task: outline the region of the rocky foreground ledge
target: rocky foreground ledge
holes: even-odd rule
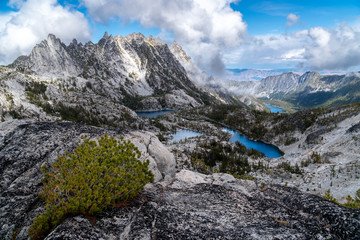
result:
[[[302,193],[296,189],[274,185],[260,185],[255,182],[236,179],[226,174],[205,175],[185,170],[181,171],[174,176],[175,162],[172,154],[151,133],[141,132],[127,132],[119,130],[108,130],[71,123],[38,123],[23,120],[1,123],[0,129],[0,239],[28,239],[27,231],[35,216],[42,210],[43,204],[36,196],[40,188],[41,173],[38,171],[42,164],[54,162],[57,155],[75,148],[80,137],[85,134],[91,137],[107,134],[117,136],[124,135],[138,146],[143,156],[151,160],[151,168],[157,175],[157,183],[148,184],[140,196],[124,207],[111,209],[100,214],[90,221],[82,215],[67,219],[48,235],[46,239],[354,239],[360,239],[360,211],[345,208],[314,195]]]

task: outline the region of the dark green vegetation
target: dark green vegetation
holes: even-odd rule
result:
[[[63,120],[65,120],[99,127],[103,126],[118,127],[125,123],[126,125],[134,120],[129,111],[124,108],[122,112],[115,117],[109,118],[102,114],[98,109],[96,105],[93,105],[93,101],[90,97],[89,102],[92,106],[90,107],[85,104],[63,103],[63,102],[52,99],[52,104],[49,103],[49,99],[46,94],[47,86],[45,83],[41,82],[30,81],[26,83],[26,88],[25,90],[30,103],[34,104],[40,108],[48,114],[54,116],[59,117]],[[21,109],[18,111],[13,111],[9,112],[13,117],[18,119],[23,118],[21,113]],[[60,89],[64,91],[70,91],[69,88],[61,85]],[[88,89],[93,89],[93,88],[90,82],[87,82],[86,85]],[[75,84],[77,82],[72,82]]]
[[[192,162],[193,166],[195,165],[196,170],[204,173],[208,173],[212,170],[216,169],[220,172],[233,174],[238,176],[247,174],[260,168],[265,168],[261,165],[255,164],[250,164],[248,161],[248,157],[251,157],[255,159],[262,157],[264,157],[264,154],[260,152],[253,149],[246,149],[245,146],[238,142],[234,145],[229,143],[227,144],[220,143],[216,141],[212,141],[208,143],[199,143],[197,147],[190,155]]]
[[[311,164],[321,164],[330,163],[329,159],[325,157],[325,158],[320,155],[319,153],[315,152],[313,152],[311,156],[305,161],[302,161],[301,163],[301,167],[306,167],[310,165]]]
[[[54,107],[49,106],[49,113],[54,113],[55,116],[60,116],[64,120],[76,122],[89,125],[98,126],[98,127],[103,126],[119,127],[119,122],[124,121],[128,124],[134,119],[128,111],[124,109],[121,115],[114,119],[110,119],[103,115],[99,114],[96,109],[86,110],[83,106],[79,105],[65,105],[60,102],[52,106]]]
[[[342,204],[338,202],[336,198],[332,196],[332,195],[330,191],[331,190],[327,190],[324,196],[322,197],[324,198],[346,207],[356,209],[360,209],[360,189],[358,189],[354,198],[349,195],[348,196],[347,195],[346,202]]]
[[[270,97],[277,99],[290,103],[301,108],[327,107],[338,106],[359,102],[360,102],[360,78],[355,76],[335,75],[329,76],[325,76],[319,75],[311,80],[320,85],[325,85],[329,86],[334,85],[336,86],[333,91],[314,91],[311,85],[307,86],[300,90],[287,94],[278,94]]]
[[[26,84],[26,86],[25,90],[30,103],[34,104],[41,107],[44,105],[44,101],[48,100],[48,98],[45,92],[46,92],[47,88],[47,85],[41,82],[39,82],[31,81]]]
[[[80,146],[74,150],[74,153],[63,156],[59,156],[56,162],[48,169],[43,168],[44,172],[43,187],[39,195],[45,202],[44,212],[36,217],[29,231],[29,233],[32,239],[42,239],[53,229],[67,217],[79,214],[89,215],[93,215],[113,206],[118,203],[126,201],[136,196],[143,188],[146,183],[153,182],[154,178],[152,173],[148,168],[149,161],[143,163],[137,159],[140,157],[140,152],[131,142],[120,139],[118,140],[113,137],[109,137],[105,135],[94,141],[87,139]]]
[[[252,110],[240,106],[232,105],[217,105],[202,107],[179,113],[184,117],[191,119],[201,119],[213,122],[230,127],[235,130],[254,140],[260,140],[266,142],[270,142],[275,138],[279,137],[277,144],[284,144],[288,145],[297,141],[293,136],[294,132],[298,131],[303,133],[310,127],[317,125],[319,130],[309,135],[307,139],[308,144],[321,140],[321,135],[333,129],[338,123],[347,118],[360,113],[360,103],[355,103],[338,107],[312,109],[299,111],[291,114],[276,114]]]

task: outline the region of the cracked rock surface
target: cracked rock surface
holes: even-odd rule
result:
[[[0,239],[10,239],[17,234],[17,239],[25,239],[28,237],[26,231],[31,224],[33,219],[42,210],[42,203],[38,198],[38,193],[41,187],[41,179],[43,176],[39,169],[44,164],[50,165],[56,161],[58,155],[63,155],[66,151],[70,152],[77,147],[82,136],[86,135],[91,138],[95,138],[102,135],[106,134],[117,137],[123,136],[134,143],[138,147],[141,152],[141,160],[150,159],[149,169],[155,174],[155,181],[159,181],[166,175],[174,175],[175,169],[175,161],[173,156],[152,133],[139,131],[131,132],[119,129],[111,129],[107,130],[100,128],[67,122],[36,122],[32,120],[16,120],[14,121],[8,121],[0,124]],[[144,139],[152,139],[147,144]],[[160,155],[153,154],[154,151],[158,151]]]
[[[143,198],[134,199],[130,206],[111,209],[97,216],[95,225],[91,225],[87,219],[82,216],[78,216],[67,220],[56,228],[46,239],[94,239],[94,235],[98,239],[359,239],[360,229],[360,211],[345,208],[316,196],[303,193],[293,188],[282,187],[277,185],[261,186],[252,181],[238,180],[227,174],[214,174],[209,176],[185,170],[181,170],[173,180],[149,184],[143,192]]]

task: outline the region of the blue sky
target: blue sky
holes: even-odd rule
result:
[[[221,65],[230,68],[297,68],[305,70],[347,71],[359,69],[360,63],[360,0],[346,0],[342,1],[326,0],[311,1],[307,0],[298,1],[284,0],[272,1],[250,0],[235,1],[227,0],[151,0],[58,0],[2,0],[0,4],[0,64],[8,64],[19,54],[29,54],[33,45],[45,38],[49,32],[54,33],[66,43],[76,38],[83,42],[90,41],[97,42],[103,35],[105,31],[114,35],[125,35],[135,32],[141,32],[146,36],[151,35],[162,38],[165,42],[178,41],[192,58],[204,69],[210,72],[217,71],[208,66]],[[343,44],[343,49],[338,47]],[[339,58],[336,62],[333,58]]]
[[[346,0],[342,1],[328,0],[304,0],[296,1],[286,0],[270,1],[248,0],[244,0],[238,3],[232,4],[232,9],[239,11],[244,15],[244,19],[248,24],[248,32],[253,35],[298,30],[307,28],[320,26],[325,27],[333,27],[340,22],[353,22],[360,17],[360,0]],[[286,29],[286,18],[290,12],[299,16],[300,16],[300,22],[293,29]]]

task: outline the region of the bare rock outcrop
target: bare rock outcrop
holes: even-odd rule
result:
[[[127,139],[132,141],[141,150],[142,156],[140,160],[150,159],[150,163],[149,167],[155,175],[155,181],[159,181],[166,175],[173,175],[175,171],[175,161],[173,156],[160,142],[155,135],[145,132],[130,132],[120,129],[105,129],[78,124],[69,122],[42,122],[38,123],[33,120],[17,120],[15,121],[8,121],[0,124],[0,235],[0,239],[10,239],[16,233],[19,239],[23,239],[27,238],[26,230],[31,224],[32,220],[41,209],[41,204],[37,195],[41,187],[41,182],[42,174],[39,169],[44,164],[50,165],[55,162],[57,156],[63,154],[67,151],[71,152],[78,144],[82,136],[86,136],[93,138],[106,134],[117,137],[123,136]],[[144,142],[144,139],[152,139],[149,143]]]
[[[96,222],[93,226],[84,216],[78,216],[67,220],[56,228],[46,239],[205,239],[354,239],[358,239],[360,232],[360,211],[347,209],[314,195],[305,194],[293,188],[282,187],[277,185],[257,185],[254,181],[238,180],[227,174],[221,174],[205,175],[184,170],[177,174],[174,180],[148,185],[142,194],[144,198],[139,198],[132,202],[130,206],[112,209],[96,216]]]

